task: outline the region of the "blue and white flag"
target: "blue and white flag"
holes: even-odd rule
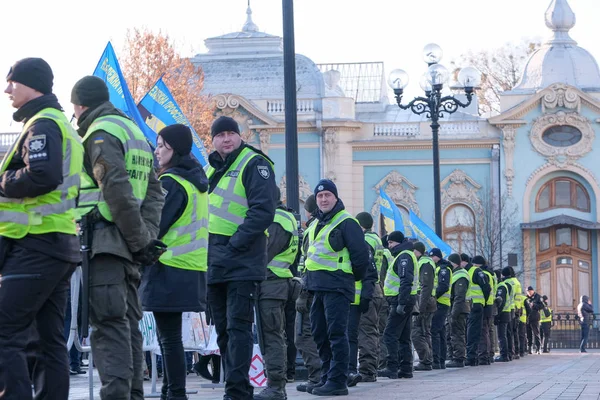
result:
[[[192,153],[202,165],[204,167],[207,163],[208,157],[203,143],[181,110],[161,77],[138,104],[137,108],[146,125],[156,133],[166,126],[177,124],[182,124],[187,126],[191,129],[194,145],[192,148]]]
[[[153,147],[156,143],[157,135],[145,123],[139,112],[122,73],[115,53],[111,43],[109,41],[94,71],[93,75],[99,77],[105,81],[108,87],[110,102],[117,108],[122,111],[134,121],[144,134]]]
[[[444,257],[446,257],[452,253],[452,248],[440,239],[430,227],[426,224],[410,209],[410,225],[412,229],[414,235],[419,241],[423,242],[428,250],[435,248],[439,248],[441,251]]]
[[[388,234],[394,231],[399,231],[406,235],[405,231],[405,227],[402,216],[401,212],[398,208],[385,192],[382,187],[380,190],[380,200],[379,204],[380,208],[380,213],[383,217],[384,222],[385,230]]]

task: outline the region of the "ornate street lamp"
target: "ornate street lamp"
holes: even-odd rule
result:
[[[481,76],[480,72],[472,67],[462,68],[458,76],[458,82],[464,89],[468,101],[464,103],[452,96],[442,96],[442,90],[449,77],[449,72],[443,65],[439,64],[443,53],[441,47],[432,43],[425,46],[423,53],[424,60],[429,66],[427,71],[420,79],[420,86],[425,92],[425,97],[417,97],[407,104],[403,106],[402,101],[403,92],[409,82],[409,76],[404,70],[396,69],[391,72],[388,79],[389,86],[393,89],[398,106],[404,110],[410,109],[415,114],[420,115],[425,114],[431,122],[433,145],[434,198],[435,220],[435,232],[442,239],[441,190],[439,152],[439,119],[444,117],[444,114],[451,114],[457,111],[459,107],[466,108],[471,104],[474,91],[480,84]]]

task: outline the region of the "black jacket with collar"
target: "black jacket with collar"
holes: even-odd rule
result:
[[[403,251],[408,250],[412,251],[414,247],[412,242],[406,241],[390,249],[393,256],[396,257],[393,267],[394,271],[400,279],[400,284],[399,295],[391,299],[391,304],[396,304],[412,306],[416,305],[416,295],[411,295],[411,291],[416,267],[411,256],[407,254],[399,255]]]

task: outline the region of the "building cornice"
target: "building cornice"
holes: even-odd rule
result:
[[[431,141],[412,140],[410,141],[397,141],[386,143],[382,143],[381,141],[373,142],[355,141],[350,143],[352,146],[353,150],[360,151],[403,150],[423,150],[432,149],[432,145]],[[457,140],[440,142],[440,149],[474,149],[483,148],[488,149],[500,143],[500,139],[487,139],[485,140]]]

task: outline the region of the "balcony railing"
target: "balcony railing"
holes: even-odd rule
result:
[[[16,141],[20,134],[18,133],[0,133],[0,153],[4,154],[5,153],[6,153],[12,144]]]
[[[315,112],[314,100],[310,99],[297,99],[297,114],[309,114]],[[276,100],[272,101],[267,101],[267,112],[271,114],[281,114],[285,112],[285,104],[284,100]]]
[[[412,124],[376,124],[374,127],[374,136],[391,137],[409,137],[416,136],[420,134],[420,123],[414,123]]]

